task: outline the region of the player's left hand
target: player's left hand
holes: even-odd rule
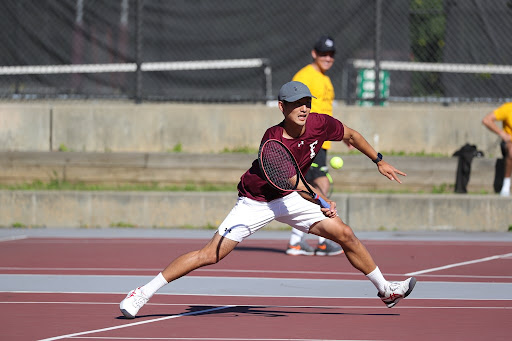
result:
[[[397,174],[400,175],[405,176],[407,175],[403,172],[397,169],[383,160],[381,160],[377,165],[380,173],[385,176],[392,181],[394,180],[398,182],[398,183],[402,183],[402,181],[398,178]]]
[[[337,216],[338,216],[336,208],[336,202],[328,200],[327,201],[331,207],[327,208],[321,208],[321,210],[324,214],[326,217],[333,218]]]

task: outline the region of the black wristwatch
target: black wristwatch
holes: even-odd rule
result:
[[[372,161],[376,164],[381,161],[383,157],[381,153],[379,153],[378,152],[377,157]]]

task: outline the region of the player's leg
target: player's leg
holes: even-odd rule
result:
[[[416,278],[410,278],[401,282],[390,282],[385,279],[380,270],[376,265],[372,257],[364,245],[355,235],[352,229],[347,225],[338,217],[324,219],[314,224],[310,227],[309,232],[315,234],[322,236],[336,242],[341,245],[345,252],[347,258],[353,266],[367,276],[368,279],[374,284],[378,291],[378,295],[386,305],[390,308],[394,306],[401,299],[408,296],[412,291],[416,282]]]
[[[238,241],[234,241],[215,233],[212,239],[201,249],[184,254],[175,259],[160,273],[148,283],[129,292],[127,296],[120,304],[120,309],[124,316],[128,318],[134,318],[142,306],[147,303],[156,292],[164,286],[198,268],[208,265],[217,263],[232,251],[238,243]]]
[[[168,283],[185,275],[192,271],[201,267],[217,263],[231,252],[235,248],[239,241],[233,241],[216,233],[213,237],[202,249],[190,252],[179,257],[173,261],[162,271],[162,275]]]
[[[313,163],[305,176],[307,182],[312,185],[315,191],[319,192],[325,196],[326,196],[329,190],[329,181],[325,174],[321,169],[322,159],[325,164],[326,154],[325,149],[321,149],[315,157]],[[292,228],[292,230],[286,252],[289,255],[305,255],[310,256],[315,255],[316,250],[308,244],[305,238],[305,234],[302,230]],[[319,244],[325,243],[325,238],[319,237]],[[327,180],[327,186],[323,183],[321,179]]]
[[[510,196],[511,174],[512,176],[512,142],[508,142],[505,146],[505,150],[506,152],[504,156],[505,165],[503,184],[500,193],[501,196]]]
[[[341,245],[349,261],[354,267],[362,272],[366,275],[375,269],[376,265],[363,243],[357,238],[350,227],[344,223],[342,221],[339,217],[324,219],[312,225],[309,230],[310,233],[327,238]]]
[[[235,206],[221,224],[213,237],[204,247],[199,250],[187,253],[175,259],[160,273],[155,278],[145,285],[131,291],[121,303],[120,308],[124,316],[128,318],[134,318],[142,306],[161,288],[167,284],[179,278],[200,267],[216,263],[229,254],[236,246],[240,242],[274,219],[275,214],[266,202],[259,202],[246,198],[239,198]]]
[[[329,197],[331,185],[331,180],[328,175],[327,156],[327,150],[322,148],[316,156],[314,162],[315,167],[312,166],[308,172],[310,178],[306,177],[306,181],[314,187],[314,190],[326,197]],[[333,256],[341,254],[345,251],[338,244],[319,235],[317,247],[314,251],[317,256]]]

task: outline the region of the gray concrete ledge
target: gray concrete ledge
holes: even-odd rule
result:
[[[15,225],[38,227],[67,228],[92,228],[125,225],[142,228],[217,227],[235,204],[237,194],[229,192],[92,192],[70,191],[0,191],[0,226],[7,227]],[[505,232],[512,224],[512,198],[504,198],[496,195],[428,194],[419,195],[411,194],[360,194],[334,194],[333,199],[337,202],[339,215],[357,231],[377,231],[381,230],[394,231],[470,231]],[[268,228],[285,228],[286,226],[273,221]]]
[[[103,153],[81,152],[18,152],[0,152],[0,183],[9,184],[31,183],[36,180],[47,182],[54,180],[62,180],[74,183],[105,184],[154,184],[164,185],[187,184],[215,184],[222,185],[231,184],[235,186],[244,172],[250,167],[257,155],[233,153],[219,154],[165,153]],[[449,188],[455,184],[458,158],[454,157],[419,157],[385,156],[386,160],[407,174],[401,185],[387,180],[376,169],[375,165],[365,156],[361,155],[342,155],[345,162],[343,168],[330,171],[334,181],[334,188],[337,192],[386,190],[399,191],[420,191],[429,192],[442,186]],[[469,192],[492,193],[496,159],[487,158],[475,158],[472,162],[471,176],[468,186]]]
[[[135,104],[131,102],[90,100],[86,101],[66,101],[51,100],[26,102],[0,101],[0,151],[56,151],[62,146],[74,151],[103,152],[166,152],[178,146],[185,152],[212,153],[246,147],[257,148],[266,129],[280,122],[283,117],[277,107],[270,107],[260,104],[203,104],[149,103]],[[499,105],[491,103],[481,104],[475,103],[444,106],[437,104],[393,104],[386,106],[365,107],[340,105],[334,107],[333,115],[348,126],[357,130],[380,152],[402,151],[411,152],[440,153],[450,155],[466,143],[475,144],[488,155],[499,155],[497,136],[489,132],[481,123],[483,117]],[[344,143],[332,143],[332,152],[347,151]]]

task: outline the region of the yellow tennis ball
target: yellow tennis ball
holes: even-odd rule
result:
[[[342,167],[344,163],[343,159],[340,157],[335,156],[337,157],[332,157],[330,161],[330,165],[335,169],[338,169]]]

